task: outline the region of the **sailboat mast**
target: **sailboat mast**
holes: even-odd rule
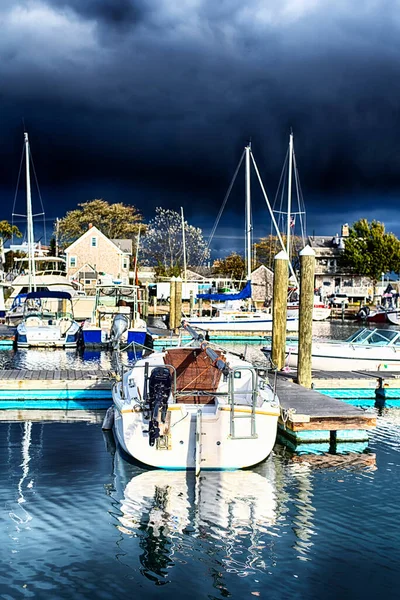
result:
[[[290,262],[290,246],[291,224],[291,212],[292,190],[292,181],[293,159],[293,135],[291,131],[290,135],[289,148],[289,158],[288,181],[288,203],[287,226],[287,231],[286,250],[288,258]]]
[[[26,169],[26,184],[27,206],[27,227],[28,249],[29,284],[29,291],[36,291],[35,269],[34,248],[33,218],[32,213],[31,187],[30,182],[30,151],[28,133],[24,132],[25,147]]]
[[[251,214],[251,203],[250,180],[250,156],[251,148],[250,144],[245,147],[245,185],[246,207],[246,257],[247,277],[247,281],[251,281],[251,235],[252,231]]]
[[[186,251],[185,229],[184,214],[183,207],[181,207],[181,213],[182,233],[183,254],[184,270],[184,282],[186,285],[187,281],[187,272]]]

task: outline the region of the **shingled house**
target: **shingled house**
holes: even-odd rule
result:
[[[345,247],[345,241],[349,234],[349,228],[347,224],[344,224],[341,229],[341,234],[322,236],[309,236],[308,243],[314,251],[316,259],[315,274],[315,288],[320,290],[323,297],[336,293],[346,293],[350,300],[360,300],[364,303],[367,298],[372,298],[373,294],[373,284],[370,278],[354,274],[347,271],[340,266],[340,255],[343,251]]]
[[[116,239],[112,240],[108,238],[95,226],[89,226],[89,229],[68,247],[65,249],[67,274],[69,280],[77,281],[83,285],[85,289],[95,287],[101,277],[107,277],[111,280],[118,280],[125,284],[129,284],[129,278],[130,258],[132,254],[132,240],[124,239]]]

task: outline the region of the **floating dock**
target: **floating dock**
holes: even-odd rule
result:
[[[277,375],[276,389],[281,405],[281,416],[279,422],[279,433],[283,441],[292,449],[301,450],[301,445],[306,445],[305,451],[310,452],[310,444],[315,444],[318,451],[334,452],[353,451],[362,451],[366,449],[368,444],[368,431],[376,427],[376,415],[336,398],[331,397],[313,389],[304,388],[295,383],[293,377],[288,377],[282,372]]]
[[[17,411],[18,418],[24,418],[21,411],[30,410],[60,410],[64,411],[81,410],[96,410],[108,408],[111,404],[111,392],[112,378],[109,371],[99,370],[31,370],[20,369],[16,370],[0,370],[0,420],[9,419],[10,415],[9,411]]]

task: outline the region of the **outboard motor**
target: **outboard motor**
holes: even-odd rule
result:
[[[356,316],[358,319],[363,320],[367,319],[370,313],[370,309],[369,306],[364,306],[362,307],[361,307]]]
[[[168,406],[168,399],[171,391],[172,383],[172,378],[169,369],[166,367],[155,367],[151,373],[149,380],[149,397],[148,397],[150,416],[149,427],[149,442],[150,446],[154,446],[156,439],[160,437],[160,431],[158,417],[159,411],[161,411],[161,422],[165,422]]]
[[[129,321],[128,317],[124,314],[116,314],[113,320],[110,335],[113,346],[115,348],[117,347],[124,332],[128,329],[129,325]]]

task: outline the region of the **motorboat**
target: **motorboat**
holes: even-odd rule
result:
[[[378,371],[387,369],[392,370],[400,370],[400,331],[374,328],[375,329],[362,328],[344,341],[316,341],[312,343],[312,368],[318,370],[336,371],[341,370],[345,371],[358,370]],[[298,340],[289,340],[286,344],[286,364],[291,367],[297,367],[298,353]],[[262,352],[269,358],[271,351],[271,345],[262,348]]]
[[[280,412],[278,397],[269,384],[265,370],[260,370],[237,355],[213,348],[187,324],[185,325],[196,345],[169,349],[138,360],[131,369],[120,368],[112,390],[114,413],[114,431],[119,444],[128,455],[148,466],[169,469],[230,469],[250,467],[264,460],[271,452],[276,440],[278,419]]]
[[[324,303],[319,296],[314,296],[313,315],[312,314],[313,321],[322,321],[328,319],[331,315],[331,308]],[[287,305],[287,314],[288,318],[299,318],[299,301],[290,301]]]
[[[82,329],[82,339],[85,347],[106,344],[111,341],[111,332],[114,317],[118,314],[122,314],[126,316],[128,320],[128,327],[124,334],[123,341],[130,346],[132,344],[141,346],[145,345],[147,333],[147,326],[145,321],[141,318],[138,310],[137,287],[123,284],[114,284],[108,285],[100,285],[96,287],[96,293],[92,317],[84,322]]]
[[[27,294],[24,304],[24,313],[22,322],[17,326],[16,339],[17,348],[38,347],[60,347],[71,348],[76,347],[79,337],[80,327],[73,317],[73,309],[70,295],[66,292],[36,291]]]

